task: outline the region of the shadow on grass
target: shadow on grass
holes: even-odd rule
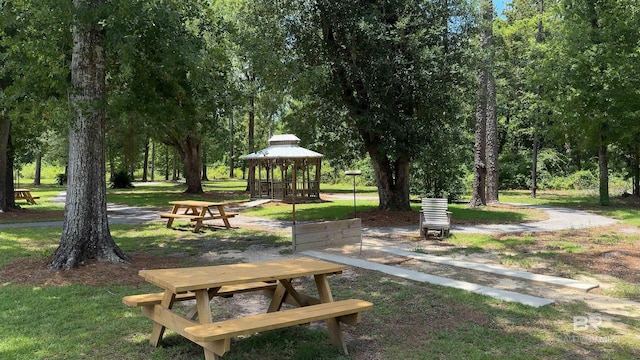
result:
[[[274,247],[284,246],[290,243],[290,238],[273,233],[241,229],[220,229],[212,230],[205,227],[201,233],[192,233],[193,225],[177,225],[175,229],[167,229],[164,224],[155,222],[132,225],[112,225],[112,234],[114,239],[123,251],[143,251],[150,254],[158,255],[181,254],[189,256],[197,256],[207,252],[238,251],[243,251],[251,246]]]

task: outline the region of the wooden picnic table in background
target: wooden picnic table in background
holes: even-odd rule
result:
[[[17,200],[26,200],[27,203],[35,205],[36,203],[35,199],[39,199],[39,196],[33,196],[30,191],[29,189],[21,188],[19,189],[14,189],[14,198]]]
[[[167,218],[167,228],[171,227],[174,219],[186,219],[195,222],[195,227],[194,232],[198,232],[205,220],[221,219],[228,230],[232,227],[228,219],[236,216],[238,213],[229,213],[224,210],[225,203],[192,200],[170,201],[168,202],[173,205],[171,213],[160,213],[160,218]],[[215,212],[211,212],[213,208]]]

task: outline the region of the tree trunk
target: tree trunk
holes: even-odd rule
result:
[[[151,156],[151,168],[150,175],[151,173],[150,179],[152,182],[155,181],[155,176],[156,156],[156,145],[155,141],[152,141],[152,146],[151,151],[152,155]]]
[[[201,178],[202,181],[209,181],[207,173],[207,159],[206,152],[204,149],[202,152],[201,160],[202,165]]]
[[[486,181],[486,168],[485,164],[486,152],[486,116],[485,107],[486,97],[485,74],[481,71],[478,77],[478,95],[476,110],[476,124],[475,133],[474,156],[474,176],[471,201],[468,206],[474,207],[486,205],[485,189]]]
[[[538,137],[536,131],[534,127],[533,142],[532,156],[531,175],[531,184],[530,193],[532,198],[536,198],[537,194],[537,172],[538,150]]]
[[[67,270],[92,260],[116,263],[126,262],[127,257],[112,239],[108,225],[106,199],[105,158],[105,85],[105,55],[104,44],[105,33],[99,24],[99,19],[90,19],[89,12],[104,6],[104,0],[75,0],[74,5],[77,11],[86,14],[77,17],[83,21],[74,24],[72,32],[74,42],[71,67],[73,91],[71,102],[75,118],[70,128],[69,141],[69,162],[68,185],[63,228],[60,244],[53,256],[50,268]]]
[[[231,111],[230,114],[230,150],[229,171],[229,178],[234,178],[234,171],[235,167],[234,158],[234,124],[233,111]]]
[[[115,161],[113,157],[114,156],[110,156],[109,161],[109,168],[110,180],[112,183],[115,177]]]
[[[634,149],[632,164],[632,168],[631,172],[633,176],[633,189],[632,191],[634,196],[640,197],[640,147],[636,145]]]
[[[169,172],[170,174],[169,167],[169,151],[170,151],[168,146],[165,146],[165,181],[168,181],[169,179]]]
[[[9,150],[10,132],[11,126],[9,117],[0,112],[0,212],[10,211],[13,207],[10,203],[14,197],[13,192],[13,173],[12,168],[9,167]]]
[[[606,206],[610,205],[609,193],[608,178],[608,160],[607,145],[602,138],[598,151],[599,177],[599,193],[600,205]]]
[[[486,115],[486,126],[487,134],[486,138],[487,174],[487,190],[486,199],[487,203],[494,203],[499,201],[499,167],[498,160],[499,150],[496,105],[496,96],[495,79],[493,75],[493,60],[491,60],[491,65],[487,74],[487,92]]]
[[[202,194],[203,192],[200,174],[201,166],[201,154],[200,139],[196,136],[192,134],[188,134],[182,145],[181,154],[184,166],[184,175],[187,186],[185,193],[196,194]]]
[[[535,122],[533,126],[533,141],[531,175],[531,197],[536,199],[537,193],[537,168],[539,145],[538,132],[537,130],[540,125],[540,117],[542,112],[540,108],[542,102],[541,97],[542,88],[539,84],[536,88],[536,96],[538,103],[538,105],[536,109]],[[544,30],[543,25],[544,4],[544,0],[538,0],[538,13],[539,17],[538,22],[538,29],[536,37],[536,43],[540,44],[543,43]],[[537,61],[541,61],[539,57]]]
[[[372,146],[368,146],[368,151],[376,177],[379,199],[379,209],[390,211],[407,211],[411,210],[409,199],[409,173],[410,165],[408,159],[404,158],[390,159],[385,155],[377,152],[376,148]]]
[[[493,13],[494,9],[492,0],[485,0],[485,12],[484,16],[485,20],[485,35],[483,47],[484,56],[486,57],[484,69],[486,80],[486,100],[485,104],[486,122],[486,179],[487,185],[486,202],[491,203],[498,202],[499,178],[498,156],[499,152],[496,106],[496,91],[495,78],[493,72],[494,67],[493,34]]]
[[[41,179],[42,159],[42,155],[39,151],[36,157],[34,180],[33,185],[41,185]]]
[[[7,161],[6,184],[5,186],[6,188],[7,197],[6,200],[8,210],[21,208],[17,204],[16,206],[14,191],[15,187],[13,175],[14,163],[14,156],[15,156],[12,145],[11,134],[9,134],[9,141],[7,157]]]
[[[177,156],[178,149],[176,148],[174,148],[172,161],[173,171],[172,179],[173,181],[177,181],[179,180],[178,161],[178,154]]]
[[[255,141],[254,137],[255,119],[255,101],[253,96],[251,96],[250,99],[249,122],[248,127],[248,150],[250,154],[255,152],[255,144],[254,146]],[[246,189],[245,191],[250,191],[250,186],[249,181],[255,178],[255,167],[250,167],[249,169],[250,175],[249,173]]]
[[[145,182],[148,181],[148,175],[149,155],[149,138],[146,139],[143,160],[143,172],[141,181]]]
[[[489,182],[489,200],[493,202],[497,201],[498,180],[497,157],[497,122],[495,112],[495,82],[492,72],[492,40],[493,4],[492,0],[482,0],[481,5],[483,20],[483,29],[480,35],[479,48],[481,61],[478,76],[478,86],[476,112],[476,122],[474,152],[474,176],[472,196],[469,206],[474,207],[487,204],[487,179]],[[486,175],[490,175],[489,180]]]

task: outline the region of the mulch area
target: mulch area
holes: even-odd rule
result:
[[[114,264],[94,262],[66,271],[48,269],[51,259],[47,258],[23,258],[6,265],[0,272],[0,279],[6,283],[23,284],[45,286],[60,286],[74,284],[80,284],[88,286],[103,286],[107,284],[118,285],[130,285],[134,286],[145,284],[144,279],[138,275],[138,271],[143,269],[172,268],[179,267],[181,259],[174,256],[157,256],[140,253],[128,253],[131,259],[130,263]]]

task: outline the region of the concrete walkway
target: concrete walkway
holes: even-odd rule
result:
[[[398,277],[408,279],[415,281],[427,283],[464,290],[487,296],[501,300],[511,302],[515,302],[534,307],[539,307],[555,303],[552,300],[514,292],[494,288],[473,283],[446,278],[404,268],[377,263],[360,259],[329,254],[318,251],[303,251],[301,254],[308,256],[361,268],[377,271]]]
[[[518,270],[506,268],[501,266],[458,260],[442,256],[436,256],[410,251],[401,250],[388,246],[384,246],[379,249],[392,254],[422,261],[462,268],[489,273],[504,276],[539,282],[572,288],[584,291],[588,291],[598,287],[599,284],[580,281],[564,278],[539,274]]]

